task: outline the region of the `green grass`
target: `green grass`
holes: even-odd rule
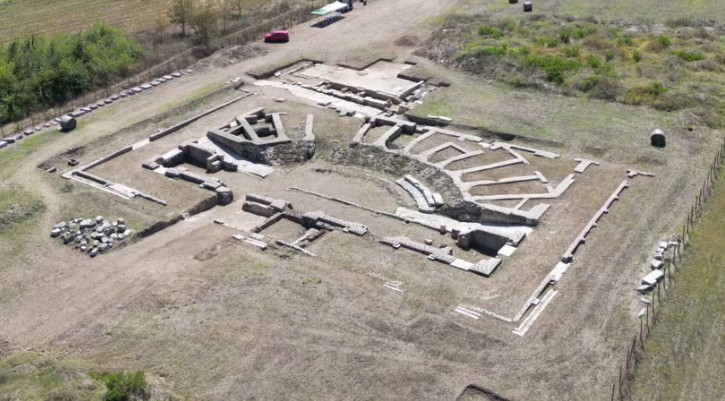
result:
[[[690,248],[684,263],[675,276],[674,289],[663,303],[647,343],[644,359],[639,363],[632,386],[633,394],[632,400],[672,401],[689,399],[719,401],[725,396],[725,383],[722,379],[725,367],[725,246],[725,175],[717,183],[715,191],[709,200],[700,224],[694,231]]]
[[[478,81],[463,73],[455,73],[438,68],[429,67],[436,79],[442,79],[451,83],[450,87],[437,90],[425,97],[423,103],[412,110],[411,114],[420,116],[441,115],[452,118],[454,124],[482,129],[492,133],[506,133],[539,140],[557,142],[563,150],[569,146],[585,148],[607,154],[608,160],[632,163],[645,162],[642,168],[646,168],[646,160],[657,159],[657,155],[652,156],[648,141],[642,140],[651,129],[652,121],[657,121],[666,131],[677,132],[686,128],[680,125],[675,114],[652,109],[609,102],[584,100],[574,97],[549,95],[545,93],[514,88],[506,84]]]
[[[182,98],[180,98],[166,104],[160,111],[160,113],[167,112],[175,108],[202,98],[210,94],[220,90],[225,87],[225,83],[221,81],[208,84],[198,88],[191,92],[187,95]]]
[[[337,64],[358,70],[362,70],[380,60],[392,61],[396,56],[395,52],[391,50],[383,50],[368,48],[359,48],[353,50],[346,55],[345,58]]]
[[[624,32],[625,26],[572,18],[546,17],[528,19],[518,18],[494,18],[483,15],[451,15],[433,38],[432,44],[428,49],[430,57],[473,74],[519,86],[575,96],[582,96],[637,105],[646,105],[666,111],[689,110],[696,118],[698,124],[719,127],[725,126],[725,118],[718,110],[725,109],[725,41],[703,27],[688,29],[667,29],[666,33]]]
[[[59,361],[47,355],[33,352],[22,352],[9,357],[0,363],[0,400],[16,400],[41,401],[50,400],[79,401],[99,401],[103,400],[104,388],[102,384],[90,378],[87,373],[87,368],[83,363],[76,361]]]
[[[302,57],[296,57],[294,58],[287,59],[280,62],[264,65],[247,71],[247,75],[248,74],[255,78],[259,79],[263,79],[271,77],[277,71],[284,68],[289,67],[293,65],[306,60],[306,58]]]
[[[26,189],[16,186],[7,186],[0,189],[0,254],[4,255],[0,261],[0,272],[5,268],[16,265],[24,258],[28,256],[26,252],[29,245],[27,238],[30,233],[37,228],[39,219],[46,207],[41,198]],[[14,288],[0,294],[0,303],[18,289]]]
[[[59,133],[56,129],[50,128],[26,138],[1,150],[0,151],[0,181],[5,180],[15,172],[23,161],[32,153],[41,147],[53,140]]]

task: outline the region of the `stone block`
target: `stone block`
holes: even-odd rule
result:
[[[217,200],[218,204],[223,206],[230,204],[233,200],[233,194],[230,188],[224,186],[220,186],[215,190],[217,195]]]

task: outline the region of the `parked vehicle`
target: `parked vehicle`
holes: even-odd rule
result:
[[[264,36],[264,41],[267,42],[288,42],[289,40],[289,34],[288,30],[278,30],[268,33],[267,32]]]

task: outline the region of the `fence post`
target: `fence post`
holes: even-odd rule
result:
[[[621,401],[623,399],[622,384],[622,367],[620,364],[619,371],[619,395]]]

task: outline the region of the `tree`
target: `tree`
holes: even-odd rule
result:
[[[183,36],[186,36],[186,27],[190,22],[194,13],[196,6],[196,0],[172,0],[171,6],[169,10],[169,18],[172,23],[177,23],[181,25],[182,33]]]
[[[195,8],[188,22],[194,30],[195,36],[194,41],[204,46],[209,46],[211,38],[216,22],[216,16],[211,3],[207,3],[199,7]]]
[[[218,8],[221,12],[222,28],[222,32],[225,36],[228,32],[228,22],[230,15],[230,10],[232,5],[230,0],[217,0]]]
[[[243,16],[242,15],[242,11],[244,3],[245,0],[230,0],[236,9],[239,17]]]

